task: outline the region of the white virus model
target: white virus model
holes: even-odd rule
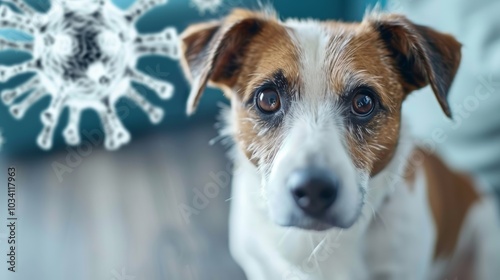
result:
[[[173,59],[178,59],[178,41],[176,29],[168,27],[160,33],[140,35],[135,28],[135,23],[143,14],[155,6],[166,3],[168,0],[138,0],[127,10],[123,11],[114,6],[110,0],[53,0],[47,13],[41,14],[32,9],[21,0],[6,0],[20,9],[22,14],[14,12],[4,5],[0,7],[0,28],[18,29],[33,36],[33,40],[24,42],[7,40],[0,37],[0,50],[13,49],[32,53],[32,60],[10,66],[0,66],[0,82],[4,82],[20,73],[35,72],[33,77],[19,87],[1,92],[1,99],[9,108],[11,114],[18,119],[22,118],[27,109],[46,95],[51,95],[50,106],[40,114],[43,128],[37,139],[37,144],[43,149],[51,149],[53,134],[62,111],[65,107],[69,107],[69,121],[63,132],[64,140],[71,145],[78,145],[80,141],[79,124],[82,110],[92,109],[97,112],[102,122],[105,138],[104,147],[109,150],[114,150],[129,142],[131,136],[119,119],[115,107],[117,101],[122,97],[129,98],[145,111],[152,123],[159,123],[163,117],[163,110],[153,105],[131,86],[131,81],[145,85],[156,92],[161,99],[168,99],[172,96],[174,88],[172,84],[145,74],[136,69],[136,64],[140,56],[155,54],[164,55]],[[16,103],[18,99],[26,95],[24,99]]]
[[[222,4],[223,0],[191,0],[192,5],[194,5],[198,10],[201,14],[203,14],[207,12],[215,13],[219,8]]]

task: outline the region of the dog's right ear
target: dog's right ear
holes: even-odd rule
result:
[[[459,66],[461,58],[461,44],[451,35],[439,32],[428,27],[416,24],[412,22],[402,15],[392,14],[370,15],[366,18],[379,34],[381,39],[388,48],[398,67],[404,82],[403,87],[407,93],[425,86],[429,83],[438,101],[446,115],[451,118],[451,111],[447,99],[448,93]]]
[[[192,114],[195,110],[208,82],[222,89],[231,89],[236,83],[246,49],[246,47],[253,37],[261,31],[266,21],[265,17],[252,11],[236,9],[222,21],[204,23],[192,25],[181,34],[181,62],[186,76],[190,79],[192,87],[189,96],[187,104],[187,115]]]

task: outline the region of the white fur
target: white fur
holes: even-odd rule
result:
[[[367,269],[372,279],[425,279],[431,265],[436,237],[433,220],[427,198],[426,179],[422,169],[417,169],[414,185],[410,187],[402,180],[390,190],[380,205],[374,205],[376,214],[366,233],[365,243],[365,257],[369,260]],[[380,175],[388,179],[381,182],[380,178],[374,178],[370,187],[373,193],[378,188],[386,188],[391,185],[391,179],[387,178],[388,172]]]
[[[290,28],[289,33],[299,52],[300,62],[301,84],[299,92],[300,100],[292,104],[283,122],[283,141],[274,160],[270,165],[269,178],[263,178],[264,191],[269,204],[270,218],[279,224],[289,224],[292,219],[298,225],[321,228],[325,226],[316,222],[305,215],[297,206],[285,183],[293,171],[313,165],[319,166],[328,170],[335,170],[343,186],[340,190],[335,205],[329,210],[332,215],[339,215],[342,224],[349,224],[357,217],[363,197],[361,193],[366,189],[368,172],[363,170],[357,170],[348,154],[344,128],[340,108],[335,107],[338,97],[329,86],[328,79],[328,61],[326,53],[331,37],[325,30],[313,22],[297,22],[291,21],[286,23]]]

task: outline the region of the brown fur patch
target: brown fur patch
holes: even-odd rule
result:
[[[401,15],[395,14],[387,14],[385,15],[380,15],[370,20],[389,50],[390,50],[400,72],[404,88],[407,93],[430,84],[440,105],[447,116],[451,118],[451,111],[447,100],[448,92],[459,66],[461,58],[461,44],[451,35],[438,32],[430,28],[410,22],[408,19]]]
[[[436,155],[420,150],[419,150],[424,156],[423,166],[427,180],[428,196],[437,231],[437,240],[434,254],[435,258],[450,256],[454,251],[457,244],[463,223],[472,205],[480,199],[479,195],[476,191],[472,180],[467,176],[451,171]]]
[[[298,55],[297,51],[284,27],[277,22],[269,21],[258,35],[254,37],[247,47],[247,53],[242,63],[243,66],[234,90],[238,93],[236,97],[238,102],[236,108],[238,119],[236,127],[237,132],[236,137],[238,144],[244,151],[247,156],[255,165],[259,166],[258,161],[268,162],[272,161],[279,147],[281,138],[278,136],[280,128],[268,128],[266,123],[262,122],[254,110],[248,110],[246,103],[253,98],[254,90],[280,70],[290,83],[297,83],[297,79],[299,75],[298,60]],[[268,130],[268,133],[262,133],[263,130]]]
[[[331,76],[330,84],[334,92],[345,93],[347,88],[358,86],[369,86],[376,91],[384,108],[371,120],[365,125],[351,124],[348,128],[347,142],[355,165],[359,168],[370,171],[372,176],[381,171],[393,157],[399,135],[400,115],[401,105],[405,96],[400,81],[398,71],[393,60],[388,58],[390,54],[381,41],[377,34],[369,24],[346,24],[334,22],[330,22],[326,25],[332,30],[343,33],[333,35],[333,41],[332,52],[336,52],[335,45],[344,45],[338,38],[344,38],[349,41],[345,45],[341,55],[334,55],[335,59],[329,60]]]

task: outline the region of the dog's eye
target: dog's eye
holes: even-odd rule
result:
[[[256,104],[260,111],[264,113],[273,113],[279,110],[281,105],[280,101],[280,97],[279,95],[275,90],[271,89],[266,89],[264,90],[259,92],[256,97]]]
[[[364,90],[361,90],[355,94],[352,100],[352,104],[351,109],[352,113],[358,116],[364,117],[367,116],[373,112],[375,105],[375,101],[372,96],[369,92]]]

